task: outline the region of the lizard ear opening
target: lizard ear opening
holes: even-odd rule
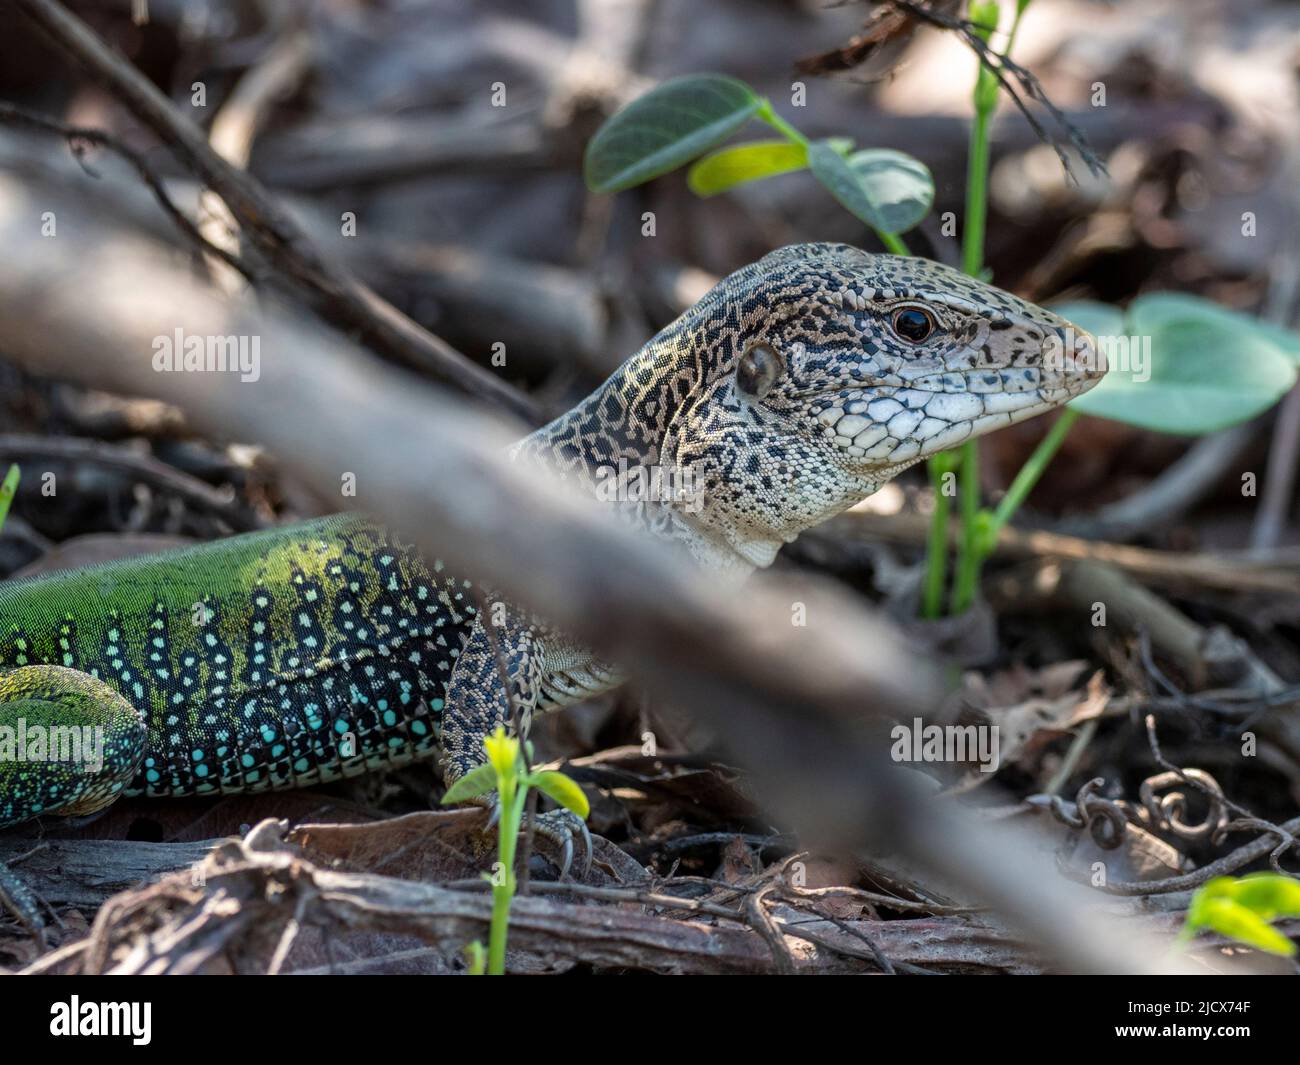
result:
[[[753,399],[762,399],[771,389],[779,378],[784,368],[780,355],[769,343],[757,341],[747,347],[737,362],[736,373],[736,383],[741,392]]]

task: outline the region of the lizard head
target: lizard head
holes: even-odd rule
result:
[[[964,441],[1048,411],[1095,386],[1108,368],[1095,338],[1057,315],[934,261],[868,253],[842,244],[805,244],[783,248],[730,276],[665,332],[656,363],[668,373],[669,392],[657,388],[663,419],[658,462],[695,471],[702,490],[690,522],[713,541],[722,540],[751,565],[768,565],[781,543],[871,494],[903,469]]]

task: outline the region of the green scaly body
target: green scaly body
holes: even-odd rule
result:
[[[467,584],[430,570],[417,555],[360,517],[346,515],[153,556],[0,586],[0,672],[0,715],[0,827],[45,812],[87,812],[123,793],[163,796],[243,792],[304,786],[435,756],[445,687],[476,610]],[[32,724],[96,725],[106,728],[105,774],[90,774],[74,764],[26,759],[3,748],[7,725],[18,742],[20,722],[29,745],[42,735]],[[104,682],[121,700],[87,698],[81,714],[39,695],[42,670],[14,668],[50,664]]]

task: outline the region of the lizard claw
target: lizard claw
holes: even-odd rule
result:
[[[575,854],[575,837],[580,836],[582,843],[581,877],[585,879],[591,868],[593,856],[593,847],[591,835],[584,821],[576,815],[567,810],[559,809],[540,814],[535,818],[534,829],[536,835],[546,838],[560,849],[560,876],[562,880],[568,878]]]
[[[590,832],[585,822],[580,820],[579,823],[584,843],[584,861],[582,875],[584,880],[591,871],[594,853],[594,848]]]
[[[581,836],[582,857],[581,878],[585,879],[591,870],[593,859],[593,846],[591,834],[584,820],[564,808],[537,814],[534,820],[534,833],[558,849],[560,880],[568,878],[575,856],[575,837]],[[491,798],[483,797],[478,803],[489,809],[489,816],[483,830],[486,834],[499,830],[501,811],[499,797],[494,794]]]

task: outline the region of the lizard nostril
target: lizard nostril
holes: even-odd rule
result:
[[[1098,343],[1092,335],[1068,325],[1048,337],[1044,349],[1044,366],[1052,373],[1061,377],[1065,383],[1095,381],[1105,374],[1108,369],[1105,356]]]
[[[1090,379],[1103,376],[1108,369],[1105,356],[1096,340],[1088,333],[1079,333],[1074,344],[1073,365],[1074,372]]]

